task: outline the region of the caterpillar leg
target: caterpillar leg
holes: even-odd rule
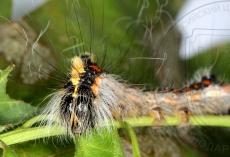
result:
[[[179,119],[181,124],[189,124],[190,114],[190,112],[188,108],[189,107],[183,106],[179,108],[178,109],[176,114]]]
[[[154,120],[153,124],[154,123],[160,123],[164,121],[163,111],[161,107],[157,106],[153,106],[149,108],[147,115],[152,117]]]

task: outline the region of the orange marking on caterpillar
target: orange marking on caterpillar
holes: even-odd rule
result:
[[[172,99],[166,99],[165,102],[171,105],[178,104],[178,100]]]
[[[186,92],[191,91],[191,88],[187,87],[184,88],[184,89]]]
[[[99,67],[95,65],[91,65],[91,68],[97,72],[98,72],[98,73],[102,71],[103,70]]]
[[[211,84],[211,81],[209,80],[204,80],[203,79],[202,84],[208,86]]]
[[[98,87],[100,84],[102,80],[100,76],[97,76],[95,79],[95,83],[93,84],[91,88],[94,94],[94,95],[98,95],[98,93],[99,87]]]
[[[201,94],[192,94],[187,97],[194,101],[195,100],[197,100],[201,98]]]
[[[178,90],[174,90],[173,93],[178,95],[178,94],[182,93]]]
[[[193,87],[195,89],[199,89],[201,87],[197,84],[194,84]]]
[[[225,92],[229,93],[230,91],[230,86],[227,84],[223,84],[222,87],[223,87]]]

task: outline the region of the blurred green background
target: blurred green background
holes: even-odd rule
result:
[[[64,72],[68,72],[70,58],[86,51],[94,53],[97,61],[100,66],[111,73],[119,75],[128,82],[143,89],[148,89],[168,87],[180,87],[184,85],[185,80],[191,76],[198,68],[212,65],[216,59],[216,54],[212,49],[189,60],[183,61],[178,58],[178,53],[180,42],[180,33],[174,28],[168,32],[167,29],[162,29],[162,25],[166,28],[172,26],[171,18],[175,18],[180,8],[183,4],[183,0],[170,0],[166,6],[165,2],[149,1],[149,5],[144,1],[134,0],[119,1],[115,0],[103,1],[102,0],[80,1],[67,2],[60,0],[50,0],[41,7],[26,17],[20,20],[20,26],[24,28],[27,33],[32,35],[28,37],[34,38],[31,44],[35,41],[41,30],[44,30],[49,22],[49,27],[38,42],[47,49],[38,51],[39,54],[35,53],[32,58],[28,57],[28,60],[20,60],[17,64],[13,61],[16,67],[10,78],[11,80],[8,84],[7,92],[13,99],[20,99],[35,105],[44,105],[46,101],[40,103],[45,97],[57,88],[61,88],[64,77],[54,71],[49,71],[50,78],[62,78],[57,81],[50,79],[38,79],[32,83],[23,83],[22,72],[22,66],[27,67],[30,60],[37,60],[42,56],[46,59],[41,61],[42,67],[38,64],[31,68],[35,71],[38,70],[52,69],[48,63],[54,59],[52,62],[58,69]],[[228,43],[217,48],[225,53],[219,55],[217,62],[213,68],[213,72],[226,80],[229,78],[228,67],[229,54],[226,49]],[[198,129],[193,132],[200,138],[204,136],[203,132],[209,132],[204,135],[211,139],[209,142],[215,145],[219,144],[223,146],[226,142],[226,134],[217,139],[211,138],[212,131],[208,128]],[[185,156],[217,156],[213,152],[209,152],[203,148],[197,149],[199,153],[190,146],[186,145],[182,150]],[[5,1],[1,3],[0,15],[9,19],[11,14],[11,1]],[[1,69],[6,67],[12,63],[5,60],[7,56],[1,52],[0,65]],[[29,72],[25,74],[28,80],[40,77],[35,75],[31,76]],[[167,58],[162,67],[162,59],[158,60],[155,58],[164,58],[165,53],[162,52],[167,52]],[[10,24],[4,19],[0,18],[0,25]],[[205,154],[199,152],[200,149],[209,153]],[[168,14],[160,12],[162,7]],[[9,35],[9,39],[15,40],[16,38]],[[178,143],[178,147],[182,148],[183,143]],[[227,130],[222,131],[219,128],[219,133],[226,132]],[[25,36],[22,31],[19,37]],[[74,45],[82,45],[77,47],[73,48]],[[2,32],[6,27],[1,27]],[[51,53],[46,55],[47,50]],[[0,41],[0,47],[2,42],[3,38]],[[26,43],[22,43],[24,47]],[[163,146],[167,146],[166,142]]]
[[[109,72],[120,76],[132,84],[144,89],[152,89],[157,87],[170,86],[177,81],[176,86],[178,87],[182,86],[183,74],[180,74],[179,68],[181,63],[178,59],[177,53],[179,45],[179,40],[175,36],[175,41],[170,46],[171,52],[167,55],[167,59],[159,71],[163,60],[151,59],[144,59],[140,57],[155,58],[163,58],[165,54],[159,53],[167,41],[162,44],[161,40],[166,32],[162,31],[161,26],[163,21],[165,27],[170,26],[170,17],[164,14],[160,15],[159,10],[165,2],[158,5],[156,1],[150,1],[149,4],[143,1],[90,1],[87,3],[80,1],[68,2],[68,6],[64,1],[53,1],[51,0],[40,8],[21,20],[20,25],[24,28],[27,35],[33,34],[33,40],[29,41],[32,45],[35,41],[40,31],[45,29],[50,20],[49,27],[39,41],[41,45],[47,48],[51,51],[52,55],[46,55],[45,52],[37,52],[46,59],[50,57],[55,58],[58,68],[64,72],[68,71],[69,63],[65,63],[74,55],[82,54],[84,51],[93,53],[99,65]],[[48,92],[43,88],[39,89],[32,87],[21,86],[18,82],[24,82],[23,78],[20,77],[22,72],[21,67],[31,68],[29,62],[33,65],[30,57],[26,60],[22,60],[19,66],[13,61],[16,66],[16,84],[9,84],[8,93],[18,99],[22,99],[28,102],[36,100],[28,94],[27,91],[32,91],[37,93],[36,99],[44,97]],[[182,4],[182,1],[171,1],[164,7],[174,19],[178,10]],[[45,60],[40,68],[40,64],[34,65],[34,71],[41,69],[41,70],[51,68]],[[47,86],[52,84],[43,79],[40,81],[35,81],[36,86]],[[29,71],[26,74],[28,81],[40,77],[35,75],[31,76]],[[10,20],[10,12],[11,10],[7,9],[7,13],[1,14]],[[169,74],[165,72],[168,67],[173,67],[173,72]],[[74,45],[82,44],[84,42],[83,46],[73,49],[69,48]],[[51,82],[56,87],[61,87],[62,83],[56,82]],[[10,64],[2,60],[3,68]],[[35,60],[41,57],[35,53],[34,56]],[[18,34],[25,37],[23,31]],[[144,5],[149,5],[145,8],[141,9]],[[7,20],[0,20],[5,24]],[[26,43],[19,43],[24,47]],[[42,92],[36,92],[41,89]],[[16,91],[17,86],[20,86]],[[7,4],[8,6],[10,8],[10,4]],[[159,47],[160,42],[162,46]],[[30,48],[29,44],[27,47]]]

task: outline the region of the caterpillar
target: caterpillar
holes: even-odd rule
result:
[[[190,115],[222,115],[229,114],[229,85],[224,83],[223,81],[219,81],[215,76],[210,73],[211,69],[208,67],[197,71],[191,81],[181,88],[175,87],[168,87],[154,90],[137,87],[133,84],[126,83],[120,76],[111,73],[97,62],[93,54],[92,45],[92,42],[89,47],[79,46],[80,47],[75,53],[75,46],[70,49],[74,51],[74,55],[71,60],[70,69],[63,73],[64,77],[62,87],[55,92],[48,103],[46,108],[43,112],[44,115],[48,115],[48,122],[41,122],[49,127],[56,124],[57,124],[67,130],[67,134],[80,135],[85,133],[89,134],[92,129],[99,130],[102,124],[106,124],[108,130],[110,126],[109,121],[112,119],[122,120],[127,117],[152,116],[157,121],[163,121],[165,115],[178,115],[185,123],[189,123]],[[146,28],[145,38],[151,37],[151,28]],[[163,71],[157,63],[155,69]],[[143,72],[147,77],[149,69],[146,66],[147,72]],[[114,61],[119,54],[111,57]],[[141,47],[148,47],[147,42]],[[160,57],[163,61],[169,58]],[[143,56],[137,61],[142,61]],[[97,56],[101,53],[100,51],[95,55]],[[138,68],[137,64],[134,68]],[[167,84],[171,84],[170,80]],[[151,62],[151,57],[148,57]],[[91,27],[90,34],[92,34]],[[34,71],[38,73],[40,71]],[[157,75],[153,77],[159,77]],[[82,41],[77,41],[78,43]]]
[[[118,120],[121,120],[125,117],[153,116],[157,121],[163,119],[163,115],[175,115],[179,114],[183,115],[184,120],[188,122],[190,114],[194,115],[215,114],[229,114],[229,104],[227,103],[229,99],[229,85],[221,83],[220,81],[216,80],[215,76],[210,74],[210,69],[200,69],[195,76],[197,75],[196,82],[180,89],[174,89],[170,88],[163,91],[158,90],[146,91],[136,88],[124,83],[116,76],[105,71],[94,62],[90,54],[86,55],[77,56],[73,57],[71,61],[72,67],[71,72],[66,75],[66,81],[64,84],[62,89],[55,94],[48,104],[45,114],[51,115],[51,121],[56,119],[56,115],[59,119],[60,125],[63,125],[67,129],[69,133],[78,134],[89,132],[93,128],[98,128],[100,123],[106,121],[107,125],[109,125],[108,120],[114,118]],[[203,73],[199,72],[202,70]]]

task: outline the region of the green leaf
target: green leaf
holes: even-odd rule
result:
[[[99,132],[97,131],[92,131],[92,133],[88,134],[81,135],[80,137],[77,137],[75,141],[76,151],[75,157],[99,157],[103,156],[110,157],[124,157],[123,151],[122,150],[120,141],[117,129],[113,128],[112,128],[108,130],[108,128],[102,128]]]
[[[73,142],[68,142],[68,143],[61,141],[60,143],[60,139],[51,138],[49,139],[45,139],[33,141],[31,141],[15,145],[10,146],[18,156],[23,157],[73,157],[75,149],[74,144]]]
[[[36,113],[36,108],[22,101],[15,100],[10,98],[6,93],[6,89],[7,77],[14,67],[14,65],[11,65],[6,69],[2,71],[0,71],[0,131],[2,131],[9,128],[22,123],[24,122],[35,115]]]
[[[19,157],[13,152],[14,151],[10,149],[6,144],[1,141],[0,142],[0,149],[1,147],[3,151],[2,156],[3,157]]]

